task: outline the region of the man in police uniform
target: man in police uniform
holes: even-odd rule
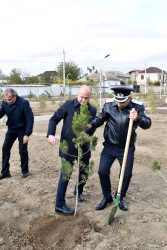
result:
[[[83,104],[87,101],[88,108],[90,116],[91,116],[93,120],[96,116],[96,108],[89,104],[90,99],[91,95],[91,90],[89,86],[83,85],[79,89],[77,98],[72,100],[68,100],[62,105],[60,107],[54,114],[50,119],[49,123],[47,137],[48,135],[49,144],[53,146],[56,142],[55,135],[57,124],[63,119],[63,125],[61,133],[61,137],[60,141],[66,140],[68,147],[68,151],[66,155],[62,153],[61,149],[59,149],[59,156],[66,159],[71,165],[76,160],[78,153],[74,143],[73,139],[75,135],[72,128],[72,123],[75,112],[80,113],[80,108],[81,104]],[[65,198],[66,191],[68,184],[68,180],[64,180],[63,178],[65,174],[61,172],[58,185],[57,194],[56,198],[55,211],[64,214],[74,214],[74,210],[70,208],[66,205]],[[88,177],[85,171],[80,167],[79,181],[82,183],[78,187],[78,198],[79,202],[83,202],[84,198],[82,194],[84,186],[86,182],[82,182],[83,178],[83,175]],[[89,164],[89,160],[92,154],[85,143],[82,148],[84,154],[82,160],[87,167]],[[96,129],[90,129],[89,131],[85,131],[85,137],[93,135]],[[75,190],[74,193],[75,195]]]
[[[127,211],[128,207],[123,198],[125,197],[129,186],[132,175],[135,147],[136,135],[135,131],[139,125],[142,129],[147,129],[151,127],[151,120],[146,114],[145,109],[142,103],[130,97],[130,92],[135,90],[133,88],[123,87],[114,87],[110,89],[114,91],[114,99],[106,103],[105,104],[102,111],[97,118],[96,118],[87,125],[87,128],[96,128],[102,126],[106,122],[104,133],[104,138],[105,140],[103,144],[104,146],[101,156],[98,174],[99,176],[103,194],[103,198],[101,202],[97,205],[96,210],[101,210],[105,208],[107,204],[112,202],[113,200],[111,192],[110,169],[115,159],[117,159],[122,167],[123,158],[127,135],[129,123],[129,118],[133,119],[133,126],[128,154],[124,176],[121,193],[119,206],[121,210]],[[134,108],[134,111],[131,109]]]

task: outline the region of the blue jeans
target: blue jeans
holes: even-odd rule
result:
[[[116,146],[114,146],[104,142],[104,147],[101,156],[99,170],[98,172],[102,189],[103,193],[105,199],[110,199],[112,195],[111,194],[111,188],[110,173],[110,169],[115,159],[118,159],[121,168],[122,165],[124,152],[124,148],[120,148]],[[129,148],[126,165],[125,169],[124,176],[121,193],[121,198],[125,197],[130,183],[130,180],[132,176],[132,172],[134,159],[135,145],[131,145]],[[121,169],[120,167],[120,171],[121,173]]]

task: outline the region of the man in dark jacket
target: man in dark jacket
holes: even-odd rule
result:
[[[21,163],[22,177],[25,178],[29,175],[28,162],[28,152],[27,148],[29,139],[30,134],[31,135],[33,127],[34,119],[33,113],[31,109],[28,101],[19,96],[18,96],[16,91],[12,89],[6,89],[4,95],[5,97],[2,103],[0,110],[0,118],[1,118],[5,115],[7,115],[7,121],[6,126],[7,124],[8,128],[2,149],[2,170],[0,175],[0,179],[6,178],[7,177],[11,177],[9,169],[10,165],[9,162],[10,156],[10,152],[14,142],[18,137],[19,145],[19,152],[21,160]]]
[[[83,85],[79,90],[77,98],[71,100],[67,100],[54,114],[50,119],[49,123],[47,136],[49,137],[49,142],[51,146],[55,145],[55,137],[56,127],[59,122],[63,119],[63,125],[61,133],[61,137],[60,141],[66,140],[68,144],[68,154],[63,154],[60,148],[59,150],[59,157],[64,158],[72,164],[77,157],[78,153],[72,140],[75,136],[72,127],[72,122],[75,111],[79,114],[81,104],[83,104],[87,101],[90,116],[94,119],[96,116],[96,108],[89,104],[90,99],[91,95],[91,91],[90,87]],[[64,175],[61,171],[59,182],[58,185],[57,194],[56,198],[55,211],[65,214],[73,214],[74,210],[66,206],[65,197],[68,181],[63,179]],[[89,164],[89,160],[91,156],[91,152],[88,149],[87,145],[83,145],[82,149],[84,154],[82,160],[87,167]],[[83,201],[84,199],[82,195],[83,189],[85,181],[78,186],[78,200]],[[85,136],[93,135],[95,129],[90,129],[89,131],[85,131]],[[82,174],[86,175],[85,171],[82,168],[80,171],[79,181],[82,181]]]
[[[123,197],[124,198],[128,189],[132,175],[135,147],[136,135],[135,131],[139,125],[142,129],[147,129],[151,127],[151,120],[146,114],[145,109],[142,103],[131,98],[130,95],[130,91],[134,91],[134,88],[120,87],[114,87],[110,89],[114,91],[114,100],[111,100],[105,104],[102,111],[99,116],[88,124],[86,128],[96,128],[102,126],[106,122],[104,133],[104,138],[105,140],[103,144],[104,146],[101,156],[99,170],[99,176],[102,189],[103,193],[103,198],[100,204],[97,205],[96,210],[101,210],[105,208],[107,204],[113,201],[111,192],[110,173],[110,169],[115,159],[118,159],[121,167],[122,165],[123,158],[127,135],[129,123],[129,118],[133,118],[133,126],[129,149],[126,165],[120,199],[119,205],[120,209],[125,211],[128,209],[127,205],[124,201]],[[133,107],[135,110],[131,111]]]

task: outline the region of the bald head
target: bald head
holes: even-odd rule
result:
[[[84,104],[86,100],[88,102],[90,101],[91,93],[91,88],[89,86],[83,85],[82,85],[79,90],[78,93],[78,101],[80,104]]]

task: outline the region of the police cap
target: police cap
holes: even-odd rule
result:
[[[114,99],[118,102],[124,102],[129,99],[130,93],[131,91],[135,91],[134,90],[133,88],[120,86],[121,87],[116,86],[118,87],[113,87],[110,89],[114,91]]]

